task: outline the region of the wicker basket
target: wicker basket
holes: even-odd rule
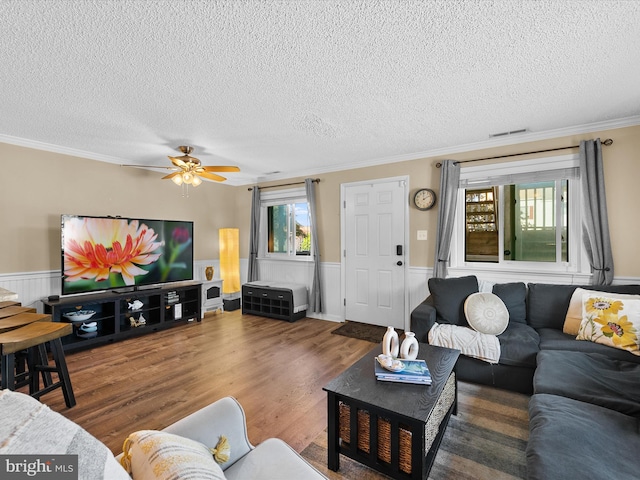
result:
[[[391,461],[391,423],[386,419],[382,418],[378,418],[378,440],[377,445],[378,459],[390,465]],[[411,432],[401,426],[399,430],[399,469],[407,474],[411,474],[411,444],[412,436]],[[366,453],[370,453],[370,417],[369,412],[362,410],[357,410],[358,417],[357,426],[358,429],[357,436],[358,449]],[[350,438],[350,406],[341,402],[339,404],[339,432],[342,443],[349,444]]]
[[[438,433],[441,423],[455,399],[455,374],[452,373],[448,380],[438,401],[425,425],[425,452],[429,451]],[[377,444],[378,460],[391,464],[391,423],[386,419],[378,417],[378,440]],[[401,425],[399,429],[399,470],[410,475],[412,471],[411,462],[411,455],[412,433]],[[370,453],[370,413],[365,410],[357,410],[357,448],[366,453]],[[351,437],[350,432],[350,418],[351,410],[348,404],[339,401],[339,436],[342,443],[349,445]]]

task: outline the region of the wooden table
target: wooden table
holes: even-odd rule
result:
[[[348,369],[324,387],[328,395],[328,468],[334,471],[339,470],[339,456],[342,454],[394,478],[401,479],[426,479],[432,466],[451,414],[455,414],[457,407],[457,383],[454,370],[460,351],[420,343],[418,358],[426,361],[432,377],[432,385],[417,385],[377,381],[374,374],[375,357],[381,353],[381,346],[377,346]]]

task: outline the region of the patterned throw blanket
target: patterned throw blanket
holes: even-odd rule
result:
[[[429,332],[428,336],[429,344],[460,350],[462,354],[494,364],[499,363],[500,353],[500,344],[497,336],[480,333],[470,328],[454,325],[435,323]]]
[[[77,455],[77,479],[82,480],[130,480],[129,475],[118,463],[109,449],[81,427],[28,395],[7,390],[0,390],[0,410],[2,417],[0,424],[0,455],[37,455],[45,460],[56,458],[59,454]]]

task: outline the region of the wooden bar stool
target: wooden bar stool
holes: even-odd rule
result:
[[[20,313],[15,315],[3,318],[0,318],[0,333],[2,333],[16,329],[35,322],[51,322],[51,315],[47,314],[29,313]]]
[[[0,351],[2,358],[1,388],[15,390],[15,354],[26,349],[30,350],[28,363],[29,375],[29,394],[33,397],[38,399],[43,395],[57,388],[62,388],[63,393],[67,407],[71,408],[76,404],[62,345],[61,338],[72,333],[72,325],[68,323],[50,322],[34,322],[22,327],[0,334]],[[58,381],[45,386],[40,390],[39,372],[56,372],[58,376]],[[42,363],[39,347],[49,342],[55,366],[49,365],[47,357]]]
[[[13,305],[5,308],[0,309],[0,318],[5,318],[9,317],[23,313],[36,313],[36,308],[17,306],[19,305]]]
[[[19,314],[4,318],[0,318],[0,333],[2,333],[16,329],[35,322],[51,322],[51,315],[34,313],[19,313]],[[29,384],[29,374],[27,358],[28,351],[16,352],[15,363],[15,376],[14,383],[16,389]],[[46,348],[45,344],[41,344],[37,347],[40,358],[40,362],[45,364],[47,357]],[[43,371],[41,373],[44,385],[48,386],[52,384],[51,372]]]
[[[21,306],[21,303],[17,301],[13,301],[9,300],[7,301],[0,301],[0,309],[5,308],[11,306]]]

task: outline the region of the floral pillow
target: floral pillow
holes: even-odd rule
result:
[[[617,348],[627,350],[636,355],[640,355],[640,342],[639,338],[640,328],[640,296],[636,296],[637,299],[629,299],[611,298],[603,295],[583,294],[582,311],[582,318],[576,340],[587,340]]]
[[[602,296],[614,300],[640,299],[640,295],[614,293],[587,289],[580,288],[576,288],[571,298],[563,327],[563,332],[575,336],[577,335],[583,318],[583,295]]]

